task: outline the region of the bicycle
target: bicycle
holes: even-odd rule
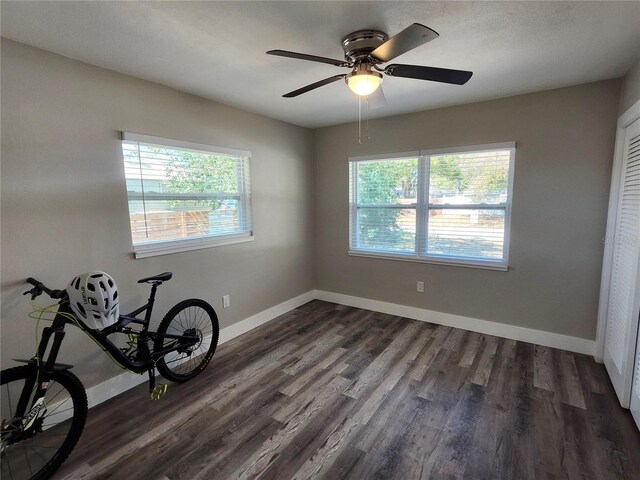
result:
[[[71,453],[82,433],[88,412],[86,392],[81,382],[70,370],[73,366],[56,362],[65,333],[65,325],[70,324],[77,326],[92,339],[121,367],[135,373],[149,375],[149,390],[152,400],[160,399],[166,391],[166,385],[155,384],[155,368],[165,378],[174,382],[184,382],[200,374],[210,361],[217,347],[219,335],[219,325],[216,313],[209,303],[199,299],[187,299],[173,306],[163,318],[156,332],[149,331],[156,290],[162,283],[171,279],[171,272],[141,279],[137,282],[151,284],[151,292],[146,304],[125,315],[119,315],[116,323],[100,330],[89,328],[69,307],[69,297],[65,290],[52,290],[33,278],[26,279],[34,287],[23,294],[30,294],[32,301],[44,293],[59,301],[51,325],[44,328],[35,356],[28,360],[16,360],[24,365],[0,371],[2,392],[1,459],[3,478],[14,479],[22,478],[39,479],[49,478]],[[117,333],[128,335],[127,347],[118,347],[108,337]],[[144,318],[138,318],[144,312]]]

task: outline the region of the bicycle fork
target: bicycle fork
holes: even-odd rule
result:
[[[34,404],[30,411],[26,414],[22,421],[22,430],[28,430],[34,424],[37,419],[45,414],[47,410],[47,406],[44,401],[45,400],[46,390],[48,386],[48,382],[43,382],[41,388],[40,386],[39,391],[42,391],[41,396],[36,397]]]
[[[31,430],[37,431],[43,427],[35,423],[47,413],[47,406],[45,402],[45,396],[49,385],[49,381],[43,381],[39,383],[28,413],[27,408],[36,382],[40,382],[38,378],[32,377],[27,379],[23,387],[18,404],[18,412],[24,412],[16,416],[9,422],[3,420],[2,425],[3,434],[0,444],[0,451],[4,453],[8,446],[20,442],[29,436]]]
[[[49,385],[49,378],[47,372],[52,372],[58,365],[56,361],[62,341],[65,335],[63,328],[47,327],[43,329],[43,334],[36,358],[24,362],[35,364],[36,370],[36,375],[25,382],[17,407],[17,411],[18,415],[22,414],[22,418],[20,427],[22,431],[26,431],[33,426],[37,419],[44,415],[48,409],[45,403],[45,398]],[[43,364],[43,358],[46,352],[49,341],[52,335],[54,337],[47,361]],[[27,410],[34,387],[36,388],[31,405],[27,413]],[[59,367],[66,368],[71,366],[63,365],[59,365]]]

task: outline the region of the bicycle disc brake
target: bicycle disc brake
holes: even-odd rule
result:
[[[181,347],[177,349],[177,353],[183,353],[189,355],[197,348],[202,341],[201,338],[201,334],[197,329],[192,328],[190,329],[186,329],[183,333],[183,337],[193,337],[190,339],[182,338],[178,340],[178,343]]]

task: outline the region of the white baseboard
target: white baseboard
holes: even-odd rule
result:
[[[260,312],[250,317],[225,328],[221,329],[219,343],[222,344],[259,326],[310,301],[316,299],[316,291],[312,290],[303,294],[281,303],[266,310]]]
[[[325,291],[317,290],[316,299],[340,304],[423,321],[516,340],[590,355],[594,353],[595,342],[591,340],[506,324],[418,308]]]
[[[127,371],[122,373],[103,382],[86,389],[87,399],[89,408],[90,408],[118,395],[148,380],[148,374],[137,374]]]
[[[220,330],[219,344],[222,344],[259,326],[272,320],[277,317],[310,301],[316,299],[316,291],[312,290],[288,300],[234,324]],[[92,387],[86,389],[88,404],[90,408],[103,402],[140,384],[145,382],[148,378],[147,374],[138,375],[127,371]]]
[[[226,342],[274,319],[281,315],[310,301],[316,299],[413,319],[526,342],[590,355],[594,353],[595,342],[591,340],[489,321],[429,310],[319,290],[311,290],[220,330],[219,345]],[[89,407],[97,405],[146,381],[147,374],[137,375],[129,372],[125,372],[87,389],[87,395]]]

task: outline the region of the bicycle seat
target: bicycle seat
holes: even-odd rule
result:
[[[170,280],[172,277],[172,272],[165,272],[158,275],[148,277],[138,280],[138,283],[147,283],[158,282],[162,283],[162,282]]]

